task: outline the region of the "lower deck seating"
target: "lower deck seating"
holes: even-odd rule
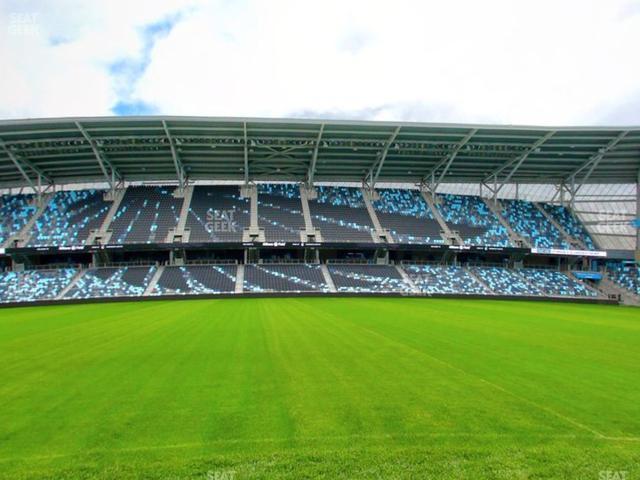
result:
[[[606,263],[606,273],[608,278],[617,284],[635,294],[640,296],[640,268],[637,263],[631,262],[618,262],[612,261]]]
[[[412,282],[423,294],[454,294],[547,296],[597,298],[599,293],[583,283],[557,270],[529,268],[515,270],[499,267],[462,267],[439,265],[403,265],[404,271],[390,265],[358,264],[330,264],[327,268],[337,292],[348,293],[414,293]],[[73,268],[0,273],[0,303],[57,299],[68,287],[63,299],[79,299],[141,296],[158,275],[157,266],[142,266],[95,268],[83,271],[71,287],[71,283],[78,270]],[[252,264],[244,266],[243,292],[332,292],[320,265],[314,264]],[[156,296],[171,295],[232,293],[236,291],[238,266],[225,264],[221,265],[166,266],[150,294]],[[637,271],[624,275],[632,275],[631,280],[622,282],[637,288]]]
[[[170,266],[165,268],[156,285],[150,295],[191,294],[201,294],[230,293],[234,292],[235,288],[237,269],[237,265],[190,265],[186,266]]]
[[[62,269],[42,270],[31,270],[20,272],[4,272],[0,274],[0,302],[4,303],[13,302],[30,302],[40,300],[51,300],[57,297],[71,281],[78,271],[74,268],[66,268]]]
[[[596,297],[597,293],[587,287],[583,284],[572,279],[563,273],[556,270],[527,268],[517,270],[526,280],[546,295],[579,297],[583,296],[590,297]]]
[[[520,276],[516,271],[501,267],[471,267],[470,270],[492,290],[495,294],[504,295],[525,295],[530,296],[541,295],[540,290]]]
[[[335,286],[338,292],[349,292],[353,293],[366,292],[380,293],[387,292],[411,292],[412,288],[402,277],[395,267],[387,265],[329,265],[328,267]]]
[[[249,292],[271,292],[319,291],[326,292],[330,290],[324,279],[320,265],[312,264],[279,265],[265,264],[263,265],[257,264],[255,265],[246,265],[244,269],[244,291]]]
[[[144,292],[148,284],[156,270],[156,266],[139,267],[110,267],[90,269],[85,272],[65,295],[64,299],[80,299],[106,297],[118,297],[123,296],[130,297],[141,296]]]
[[[475,279],[471,274],[461,267],[434,265],[407,265],[403,267],[416,286],[424,293],[433,293],[444,294],[448,293],[461,294],[487,294],[489,293],[484,286]]]

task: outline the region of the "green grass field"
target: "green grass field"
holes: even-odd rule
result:
[[[515,479],[559,478],[598,479],[625,472],[627,480],[640,479],[640,310],[622,307],[524,302],[386,298],[293,298],[168,301],[0,309],[0,478],[234,479],[255,478],[492,478]]]

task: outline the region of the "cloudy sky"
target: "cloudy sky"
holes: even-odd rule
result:
[[[640,0],[398,1],[303,0],[223,1],[106,0],[102,2],[61,0],[35,1],[0,1],[0,118],[70,116],[160,114],[179,115],[291,117],[549,125],[640,125]]]

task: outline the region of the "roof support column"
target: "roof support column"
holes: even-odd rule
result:
[[[307,188],[313,188],[313,184],[316,166],[319,150],[320,144],[324,129],[324,122],[320,127],[320,129],[316,141],[311,161],[307,175]]]
[[[43,193],[42,182],[44,180],[50,185],[54,184],[53,180],[47,176],[38,168],[26,159],[16,155],[0,138],[0,148],[5,151],[11,161],[29,186],[38,196],[38,201],[40,201],[41,195]],[[35,182],[27,172],[26,168],[27,168],[36,174]]]
[[[640,171],[639,169],[636,185],[636,217],[634,221],[635,226],[636,230],[636,239],[635,248],[636,252],[635,254],[636,262],[640,261]]]
[[[107,182],[112,192],[116,189],[117,184],[114,179],[122,180],[121,176],[111,163],[104,156],[98,147],[96,142],[79,122],[75,122],[76,126],[90,146],[92,151]],[[110,172],[108,172],[107,167],[109,168]]]
[[[370,169],[364,180],[365,187],[369,190],[373,191],[378,178],[390,148],[400,131],[401,127],[398,126],[387,141],[384,148],[379,154],[379,158]]]
[[[442,159],[428,172],[422,178],[421,184],[423,184],[430,180],[431,184],[426,188],[434,194],[446,175],[449,169],[459,152],[471,139],[477,132],[477,129],[473,129],[463,137],[463,139],[457,144],[452,152]],[[442,168],[437,181],[435,178],[435,174]]]
[[[598,152],[590,157],[586,162],[573,172],[567,178],[572,183],[571,193],[572,197],[571,200],[572,208],[575,196],[582,187],[588,180],[592,174],[606,154],[620,142],[630,132],[627,130],[622,132],[609,142],[605,147],[601,148]],[[576,180],[578,175],[585,171],[586,171],[576,186]]]
[[[243,121],[243,128],[244,150],[244,181],[245,187],[249,182],[249,175],[248,146],[247,123]]]
[[[177,150],[175,143],[175,139],[173,138],[165,121],[163,119],[162,124],[166,136],[169,142],[170,147],[175,169],[176,169],[177,178],[179,183],[179,189],[184,190],[186,183],[186,175],[184,167]]]
[[[511,179],[529,156],[539,150],[542,145],[554,135],[557,131],[550,131],[540,138],[533,144],[522,154],[512,159],[485,177],[484,181],[485,185],[487,181],[493,180],[494,185],[493,188],[488,187],[492,194],[494,200],[496,199],[499,192]],[[511,167],[511,170],[506,177],[500,179],[498,183],[498,177],[501,173]]]

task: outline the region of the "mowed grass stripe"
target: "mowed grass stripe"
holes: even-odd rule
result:
[[[393,315],[399,313],[392,305],[364,306],[348,318],[389,337],[412,346],[480,378],[499,386],[516,395],[529,399],[606,436],[640,436],[640,415],[637,407],[640,403],[640,392],[638,388],[640,355],[640,333],[623,327],[615,345],[611,345],[611,334],[606,332],[610,327],[588,327],[588,334],[581,332],[569,338],[555,332],[566,330],[565,320],[571,324],[575,315],[574,306],[583,311],[586,306],[542,304],[557,313],[555,322],[547,311],[541,320],[537,314],[512,316],[511,308],[519,302],[488,302],[496,305],[492,311],[487,302],[461,302],[454,316],[440,309],[437,304],[448,300],[434,300],[436,313],[427,320],[416,309],[407,311],[402,322],[395,321]],[[614,309],[604,306],[590,306],[589,314],[596,316],[603,313],[611,317],[616,331],[619,327],[615,317],[627,318],[627,323],[636,323],[640,316],[636,309],[622,308]],[[514,322],[522,326],[522,334],[516,339],[512,333],[505,338],[502,325],[509,323],[512,330]],[[604,410],[610,410],[612,414],[604,417],[599,413]],[[509,312],[505,317],[500,311],[503,307]],[[499,327],[487,330],[495,321]],[[425,329],[425,320],[430,328]]]
[[[640,343],[637,311],[623,308],[539,303],[409,299],[351,299],[293,298],[131,303],[0,310],[0,378],[0,478],[33,477],[201,478],[208,469],[232,467],[248,478],[324,476],[330,477],[411,476],[430,474],[506,478],[542,471],[570,478],[573,474],[564,466],[574,464],[574,479],[596,467],[622,464],[630,471],[637,467],[638,397],[638,347]]]

